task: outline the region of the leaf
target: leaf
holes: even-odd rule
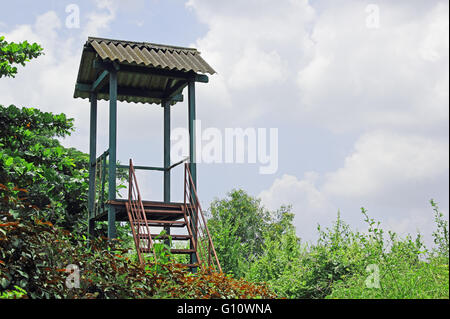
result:
[[[8,157],[10,158],[7,158],[5,162],[4,162],[6,167],[10,167],[13,163],[14,162],[14,158],[12,157]]]

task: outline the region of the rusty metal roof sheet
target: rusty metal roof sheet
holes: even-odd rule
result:
[[[175,71],[181,74],[196,73],[204,73],[215,74],[214,69],[201,57],[200,52],[193,48],[189,48],[143,42],[137,42],[89,37],[84,46],[77,80],[77,84],[83,84],[90,85],[97,79],[98,74],[98,70],[93,67],[93,61],[111,62],[121,65],[139,67],[141,72],[125,72],[119,71],[118,76],[118,100],[123,101],[140,103],[160,103],[162,99],[158,98],[137,96],[128,93],[121,94],[121,92],[130,92],[130,89],[138,89],[150,91],[159,91],[169,90],[177,85],[178,79],[171,79],[160,74],[156,75],[154,70],[162,70]],[[90,93],[80,89],[78,85],[75,89],[74,97],[89,98]],[[103,91],[97,93],[97,99],[109,100],[109,91]]]

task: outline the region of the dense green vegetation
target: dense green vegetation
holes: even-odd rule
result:
[[[70,230],[86,215],[86,207],[88,183],[88,159],[87,155],[73,148],[64,148],[56,138],[68,135],[73,128],[73,119],[67,119],[64,114],[56,115],[31,108],[24,108],[20,109],[13,105],[6,107],[0,106],[0,161],[1,165],[0,172],[0,195],[16,194],[21,198],[26,199],[22,204],[21,214],[29,213],[52,222],[60,224]],[[3,201],[0,205],[6,208],[16,204]]]
[[[449,239],[448,224],[435,202],[431,201],[431,210],[434,214],[436,229],[433,233],[435,247],[425,247],[420,235],[401,238],[393,232],[384,230],[380,223],[369,217],[366,209],[361,209],[361,216],[367,224],[369,230],[363,233],[351,229],[339,215],[331,228],[318,228],[318,241],[313,244],[304,243],[297,236],[290,207],[282,207],[275,211],[268,211],[259,201],[242,190],[233,190],[224,198],[213,201],[208,210],[208,224],[224,273],[220,274],[204,269],[195,274],[188,273],[177,264],[162,242],[158,244],[159,264],[149,262],[143,269],[137,262],[128,225],[118,225],[119,240],[107,241],[101,237],[101,225],[97,237],[87,242],[86,227],[88,175],[88,156],[76,149],[63,147],[58,140],[73,132],[73,121],[62,114],[53,114],[33,108],[19,108],[13,105],[6,107],[0,106],[0,298],[281,298],[449,298]],[[18,70],[12,64],[23,63],[43,53],[39,45],[25,42],[20,44],[7,43],[0,37],[0,76],[14,76]],[[79,288],[71,289],[65,283],[70,274],[69,264],[78,265],[80,272]]]
[[[274,238],[282,236],[282,234],[288,231],[289,221],[292,221],[293,215],[289,213],[288,208],[283,207],[278,211],[272,214],[262,207],[257,199],[251,197],[242,190],[236,190],[229,194],[230,199],[217,200],[211,203],[210,210],[210,217],[208,223],[208,227],[211,232],[216,250],[220,256],[220,260],[223,265],[223,270],[238,277],[245,276],[257,258],[263,254],[266,237]]]
[[[234,279],[227,274],[213,272],[205,269],[194,275],[181,268],[179,264],[168,263],[149,264],[144,268],[130,255],[127,248],[123,248],[122,241],[109,241],[99,238],[91,241],[89,247],[85,238],[38,219],[17,218],[4,211],[0,216],[0,298],[26,297],[31,298],[271,298],[275,296],[265,286],[250,283],[243,279]],[[79,282],[72,278],[70,265],[77,265],[79,272]]]
[[[363,233],[353,230],[337,214],[337,219],[331,228],[323,229],[319,226],[318,231],[319,238],[315,244],[305,244],[297,237],[293,223],[293,215],[286,206],[275,212],[266,212],[258,200],[251,197],[241,190],[236,190],[229,193],[228,198],[212,202],[209,223],[219,256],[225,270],[254,282],[266,282],[279,297],[294,298],[449,298],[449,243],[448,224],[435,202],[431,201],[437,228],[433,233],[435,248],[426,248],[419,233],[414,239],[410,236],[402,238],[392,231],[385,231],[378,222],[369,217],[365,209],[361,208],[361,216],[368,225],[368,233]]]
[[[0,195],[5,199],[7,195],[17,195],[8,197],[11,201],[18,197],[27,200],[21,202],[21,214],[31,213],[54,223],[59,223],[71,231],[86,213],[88,166],[88,156],[73,148],[64,148],[57,139],[70,135],[73,130],[73,119],[69,119],[63,114],[54,114],[33,108],[19,108],[13,105],[6,107],[0,104]],[[0,36],[0,76],[14,76],[17,72],[16,64],[24,65],[28,61],[42,54],[42,48],[36,43],[30,44],[25,41],[21,43],[8,43]],[[0,204],[0,209],[14,209],[18,203],[3,200]]]

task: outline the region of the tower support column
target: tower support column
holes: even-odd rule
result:
[[[94,210],[93,212],[95,197],[95,166],[94,166],[96,159],[96,148],[97,126],[97,93],[91,93],[90,100],[90,131],[89,154],[89,181],[88,204],[88,233],[89,237],[93,237],[95,224],[92,218],[94,217]]]
[[[196,146],[195,142],[196,140],[195,121],[196,117],[195,112],[195,81],[191,79],[188,83],[188,111],[189,133],[189,145],[190,161],[189,166],[192,177],[193,182],[195,189],[197,189],[196,174]],[[192,240],[196,242],[197,238],[198,213],[196,209],[193,209],[193,215],[191,221],[191,227],[193,235]],[[195,265],[198,261],[195,253],[191,253],[190,258],[190,263]],[[195,198],[194,194],[191,194],[191,198]],[[191,203],[196,206],[197,206],[197,203]],[[193,248],[191,242],[191,250]],[[195,268],[192,270],[195,271]]]
[[[108,177],[108,199],[111,201],[116,199],[116,168],[117,134],[117,70],[110,70],[109,87],[109,154]],[[116,227],[115,223],[116,219],[115,208],[111,203],[108,208],[108,238],[112,239],[116,237]]]
[[[164,192],[163,190],[164,198],[164,202],[169,204],[171,199],[170,197],[171,183],[170,185],[171,179],[171,173],[169,169],[171,160],[170,157],[170,142],[171,118],[170,101],[166,100],[161,101],[164,112],[164,162]],[[170,226],[166,226],[168,227],[164,227],[166,234],[170,235]],[[169,245],[168,239],[165,243]]]

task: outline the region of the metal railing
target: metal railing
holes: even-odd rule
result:
[[[200,260],[197,261],[201,264],[207,261],[208,266],[217,271],[222,272],[222,270],[216,253],[203,211],[199,202],[196,190],[189,167],[189,163],[185,163],[184,192],[184,207],[189,220],[188,226],[190,229],[193,236],[192,241],[194,247]]]
[[[108,197],[107,194],[107,177],[108,169],[107,158],[109,155],[109,150],[107,150],[102,154],[100,155],[92,165],[94,166],[94,193],[93,214],[93,218],[103,213],[106,208],[106,201]]]
[[[142,200],[138,186],[134,168],[132,161],[130,158],[129,171],[129,186],[128,201],[126,204],[126,208],[138,256],[140,264],[143,265],[144,261],[142,254],[142,249],[149,252],[152,251],[156,262],[156,256],[149,225],[146,216]]]
[[[91,218],[95,218],[105,213],[107,208],[108,194],[108,181],[109,165],[108,161],[109,155],[109,150],[107,150],[100,155],[92,165],[94,168],[94,195]],[[166,168],[162,167],[142,166],[133,166],[133,170],[140,170],[165,171],[169,171],[175,167],[179,165],[189,159],[189,156],[179,161]],[[117,170],[122,169],[130,169],[130,165],[123,165],[117,164],[115,166]]]

